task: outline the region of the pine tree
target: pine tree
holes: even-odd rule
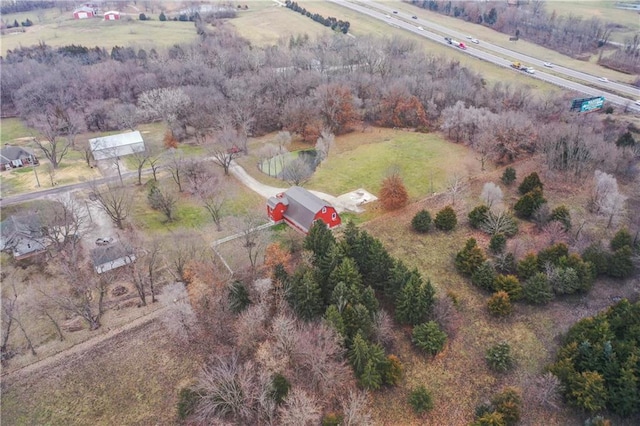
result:
[[[314,266],[321,257],[330,251],[330,250],[336,243],[335,239],[330,229],[327,228],[326,224],[320,220],[315,222],[310,229],[309,232],[305,238],[303,245],[304,249],[311,251],[313,255]]]
[[[310,321],[318,317],[324,310],[324,306],[319,285],[315,281],[312,271],[308,270],[301,276],[294,278],[290,290],[290,298],[292,307],[301,319],[306,321]]]
[[[439,229],[445,231],[451,231],[456,227],[457,223],[457,217],[455,212],[451,206],[447,206],[441,210],[437,213],[434,221],[434,225]]]
[[[471,276],[486,259],[484,252],[477,246],[477,242],[473,237],[467,240],[464,248],[456,254],[455,263],[456,268],[462,275]]]
[[[515,169],[511,167],[507,167],[504,171],[501,180],[505,185],[510,186],[516,179],[516,173]]]
[[[526,301],[533,304],[538,304],[542,305],[546,304],[553,299],[553,291],[545,273],[537,273],[528,279],[523,286],[523,296]]]
[[[354,336],[351,348],[348,353],[348,357],[356,375],[356,376],[360,376],[364,371],[366,365],[369,360],[369,344],[363,337],[360,333],[359,333]]]
[[[503,275],[501,274],[496,277],[494,284],[495,291],[502,291],[506,292],[509,296],[510,300],[515,301],[522,299],[522,286],[517,278],[513,275]]]
[[[470,226],[475,229],[479,229],[480,227],[486,220],[490,211],[489,207],[485,205],[479,205],[472,210],[468,215],[469,223]]]
[[[424,282],[418,271],[414,270],[406,283],[399,293],[396,303],[396,317],[399,322],[414,325],[424,322],[431,312],[433,306],[435,291],[429,281]]]
[[[632,250],[630,246],[623,246],[623,247],[615,251],[610,258],[608,273],[609,276],[622,279],[631,276],[633,273],[634,267],[632,259]]]
[[[617,250],[623,247],[627,246],[632,247],[633,241],[631,234],[625,228],[621,228],[623,229],[618,230],[610,242],[610,246],[611,250],[615,252]]]
[[[493,266],[490,261],[486,261],[481,264],[473,274],[471,278],[472,283],[477,286],[487,291],[493,292],[495,291],[494,284],[496,276],[495,270]]]
[[[519,193],[522,195],[526,194],[532,191],[538,187],[542,193],[543,185],[539,178],[538,173],[534,172],[529,175],[525,177],[523,181],[518,188]]]

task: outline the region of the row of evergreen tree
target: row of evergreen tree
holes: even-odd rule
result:
[[[315,21],[320,23],[327,27],[331,27],[332,30],[342,32],[343,34],[347,34],[349,30],[350,22],[346,21],[338,20],[333,17],[328,17],[326,18],[321,15],[317,13],[312,13],[291,0],[286,0],[285,4],[287,8],[300,13],[310,18]]]

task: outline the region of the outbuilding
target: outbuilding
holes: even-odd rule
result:
[[[16,260],[20,260],[45,252],[49,243],[46,239],[43,226],[39,216],[33,212],[18,216],[11,216],[4,221],[0,223],[0,251],[5,251],[11,253]]]
[[[136,257],[132,249],[120,242],[116,242],[108,245],[95,248],[91,252],[91,256],[95,272],[99,274],[133,263],[136,259]]]
[[[93,157],[96,161],[124,156],[145,151],[144,141],[139,131],[119,134],[95,138],[89,140],[90,147]]]
[[[267,200],[267,212],[270,219],[276,222],[285,222],[290,226],[306,234],[314,223],[319,220],[323,221],[329,228],[333,228],[341,224],[341,219],[336,210],[333,206],[302,187],[294,186],[284,192],[272,197]]]
[[[96,13],[96,9],[92,7],[86,6],[88,5],[84,5],[74,10],[73,15],[74,19],[83,19],[92,18],[94,17]]]
[[[106,11],[104,15],[104,20],[107,21],[119,20],[120,18],[120,12],[118,11]]]

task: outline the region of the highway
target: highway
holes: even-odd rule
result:
[[[640,106],[633,103],[635,99],[640,99],[640,89],[624,84],[611,81],[607,83],[599,82],[598,77],[568,68],[554,65],[553,72],[589,83],[607,87],[619,93],[627,95],[631,98],[609,92],[601,87],[593,87],[566,79],[551,73],[536,69],[535,74],[529,74],[519,71],[525,76],[542,80],[555,85],[591,96],[604,96],[607,101],[640,113]],[[441,44],[449,46],[443,36],[447,36],[467,44],[467,34],[462,34],[458,32],[422,19],[412,19],[412,15],[399,11],[392,13],[397,10],[384,4],[367,1],[366,5],[344,0],[327,0],[334,3],[370,17],[387,22],[391,26],[409,31]],[[465,51],[451,45],[451,49],[457,49],[471,56],[505,67],[509,67],[513,61],[520,61],[527,65],[538,65],[542,68],[545,61],[481,41],[482,49],[477,48],[472,43]]]

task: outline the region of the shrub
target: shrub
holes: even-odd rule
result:
[[[490,210],[486,205],[479,205],[472,210],[468,215],[469,223],[472,228],[477,229],[484,223]]]
[[[536,188],[529,192],[528,192],[519,199],[514,206],[514,210],[518,216],[525,219],[529,219],[537,209],[541,207],[547,201],[543,196],[541,188]]]
[[[494,254],[498,254],[503,252],[506,247],[506,239],[505,235],[501,233],[497,233],[492,236],[490,240],[489,247],[490,251]]]
[[[542,193],[543,185],[539,178],[538,173],[534,172],[527,176],[526,176],[518,188],[519,194],[524,195],[532,191],[538,187]]]
[[[473,237],[467,240],[464,248],[456,254],[455,263],[456,268],[462,275],[471,276],[486,259],[486,257],[481,248],[477,246],[476,240]]]
[[[139,15],[139,19],[140,21],[144,21],[148,20],[147,16],[143,13],[140,13]]]
[[[423,233],[427,233],[430,229],[432,220],[430,213],[426,210],[421,210],[414,216],[411,223],[413,228],[416,232]]]
[[[632,247],[633,242],[632,237],[626,229],[622,228],[623,229],[618,230],[610,242],[610,247],[612,251],[616,251],[621,248],[627,246]]]
[[[512,167],[507,167],[504,171],[501,180],[505,185],[510,186],[516,179],[516,172],[514,168]]]
[[[392,354],[387,357],[387,363],[384,371],[383,372],[383,380],[386,384],[394,386],[398,385],[402,379],[404,374],[404,368],[399,358],[395,355]]]
[[[416,414],[421,415],[433,409],[434,404],[430,393],[424,386],[420,386],[411,391],[409,398],[409,403],[412,407]]]
[[[383,180],[380,192],[380,200],[385,210],[396,210],[406,205],[409,197],[405,186],[401,177],[398,173],[393,173]]]
[[[498,413],[502,414],[506,425],[509,426],[515,425],[520,419],[520,409],[522,401],[521,399],[520,392],[516,389],[511,387],[507,387],[497,394],[492,399],[492,403],[495,407]]]
[[[551,267],[548,274],[551,287],[555,293],[560,295],[567,294],[572,294],[581,289],[581,282],[575,269],[568,267],[559,267],[555,268]]]
[[[171,130],[167,130],[165,133],[163,140],[164,147],[167,149],[176,148],[178,147],[178,141],[174,134]]]
[[[167,20],[167,18],[165,14],[163,13],[165,12],[161,12],[159,16],[159,21],[163,22]]]
[[[437,323],[433,321],[429,321],[429,322],[418,325],[413,328],[412,337],[412,342],[421,349],[431,355],[434,355],[441,351],[447,339],[446,333],[441,330]]]
[[[497,372],[502,373],[506,372],[512,369],[514,365],[514,361],[510,346],[507,342],[501,342],[487,349],[485,356],[485,359],[490,369]]]
[[[323,417],[321,425],[324,426],[338,426],[342,425],[344,420],[344,416],[341,414],[333,412],[330,412]]]
[[[546,304],[553,299],[553,290],[546,275],[543,273],[537,273],[528,279],[523,286],[523,297],[529,303],[542,305]]]
[[[570,213],[567,207],[563,205],[561,205],[552,210],[551,215],[551,220],[560,222],[563,226],[563,228],[567,231],[571,229],[571,220]]]
[[[284,401],[288,394],[291,388],[291,384],[286,377],[279,373],[276,373],[273,377],[271,383],[271,391],[270,395],[273,400],[276,404],[280,404]]]
[[[506,426],[506,423],[502,414],[495,411],[490,411],[492,412],[488,412],[477,418],[477,420],[472,423],[471,426]]]
[[[496,276],[496,273],[493,266],[489,261],[485,261],[479,266],[473,274],[471,278],[472,283],[477,286],[481,288],[490,292],[495,292],[494,284]]]
[[[522,286],[519,281],[517,277],[513,275],[505,275],[501,274],[496,277],[494,284],[495,291],[502,291],[506,292],[509,296],[510,300],[516,301],[522,298]]]
[[[500,317],[508,316],[512,313],[513,309],[509,296],[506,292],[502,291],[498,291],[489,299],[488,304],[488,308],[490,313],[495,316]]]
[[[455,212],[451,206],[447,206],[438,212],[436,216],[434,221],[434,225],[439,229],[444,231],[448,231],[452,230],[456,227],[457,223],[457,217]]]
[[[179,392],[178,398],[177,409],[177,415],[180,420],[184,420],[195,411],[195,408],[199,400],[199,394],[195,391],[189,388],[182,388]]]

